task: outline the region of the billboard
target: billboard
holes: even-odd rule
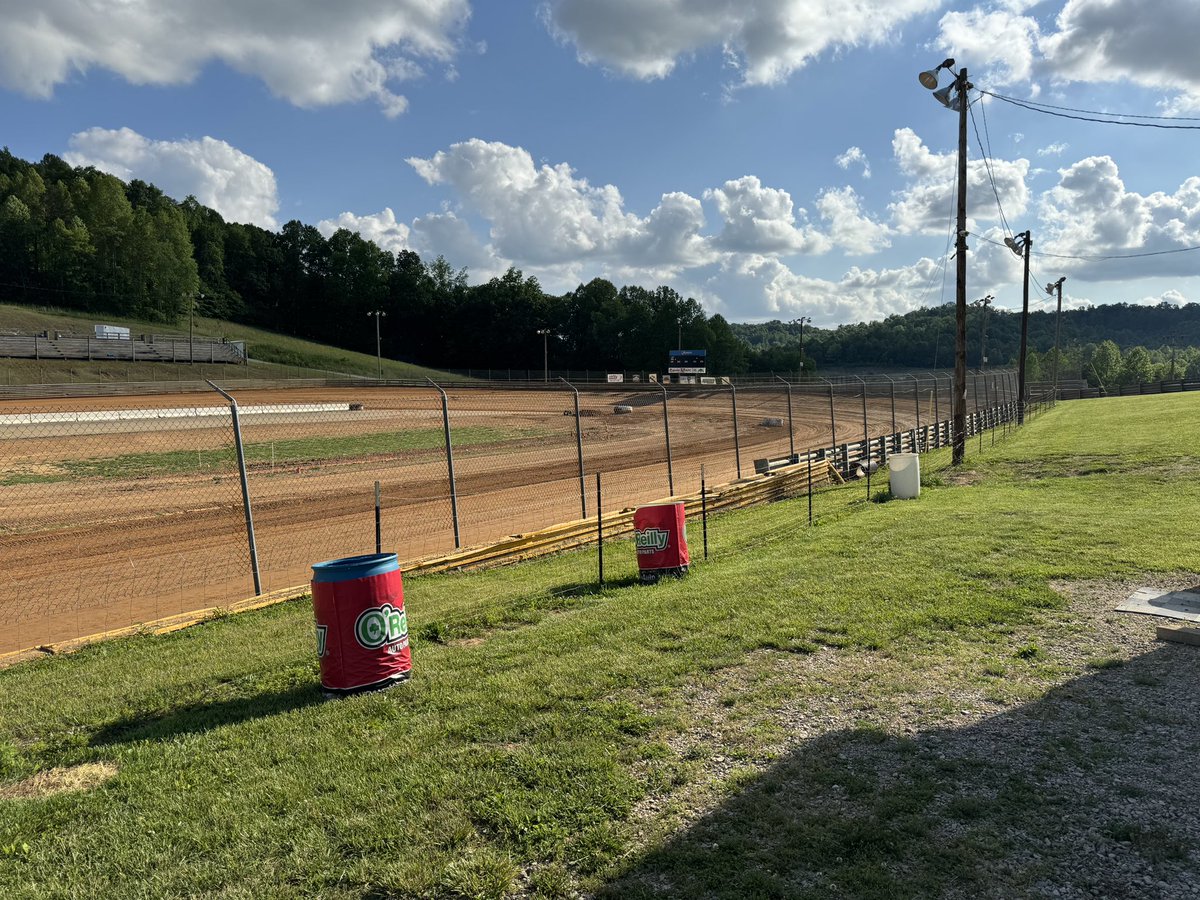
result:
[[[668,372],[672,374],[698,374],[702,375],[707,373],[706,356],[706,350],[670,350],[669,355],[669,363]]]

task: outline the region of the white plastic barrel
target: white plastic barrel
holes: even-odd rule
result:
[[[893,496],[898,499],[917,499],[920,494],[920,472],[919,455],[914,453],[895,453],[890,456],[888,461],[890,466],[889,481],[890,489]]]

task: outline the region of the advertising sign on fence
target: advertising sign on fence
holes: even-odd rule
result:
[[[624,375],[619,373],[608,373],[607,376],[607,383],[624,383]]]

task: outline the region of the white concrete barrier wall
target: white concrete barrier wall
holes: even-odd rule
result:
[[[229,406],[85,411],[30,413],[0,415],[0,426],[12,426],[85,422],[103,422],[194,417],[198,418],[224,416],[229,414]],[[240,415],[336,412],[350,411],[350,403],[316,403],[288,405],[257,405],[239,406]]]

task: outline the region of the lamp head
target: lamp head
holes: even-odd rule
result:
[[[933,69],[921,72],[918,77],[921,85],[930,90],[936,89],[938,84],[938,74],[940,70],[944,68],[948,69],[954,66],[955,62],[953,58],[948,58]]]
[[[933,95],[936,100],[944,106],[954,111],[959,111],[961,107],[962,97],[961,92],[950,97],[956,86],[956,82],[952,82],[942,89],[935,91]]]
[[[1005,236],[1004,241],[1005,245],[1012,251],[1015,253],[1020,254],[1021,250],[1017,242],[1011,237]]]

